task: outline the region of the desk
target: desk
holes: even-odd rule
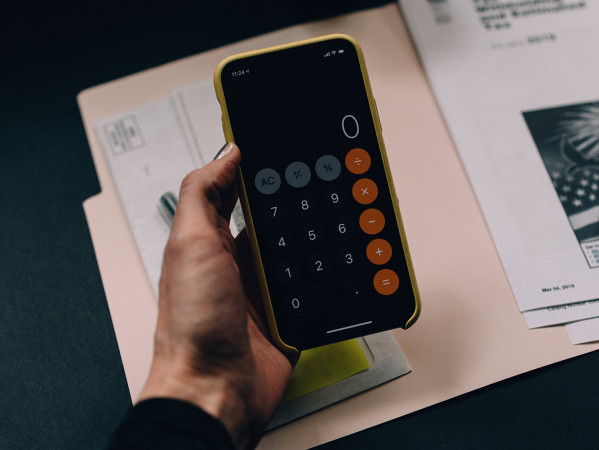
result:
[[[0,448],[102,448],[112,430],[131,403],[81,203],[99,190],[75,98],[82,89],[257,34],[305,21],[383,3],[375,0],[353,1],[303,2],[263,0],[246,5],[232,1],[219,1],[208,7],[200,2],[171,2],[167,5],[109,0],[88,10],[55,9],[49,12],[41,1],[38,7],[9,11],[8,37],[3,40],[3,65],[0,71],[2,144],[0,148],[0,179],[4,209],[1,270],[3,306],[0,316]],[[480,448],[518,446],[553,448],[568,444],[571,448],[596,446],[599,391],[595,374],[599,372],[599,354],[593,353],[506,381],[323,446],[327,448],[397,448],[400,441],[412,448]]]

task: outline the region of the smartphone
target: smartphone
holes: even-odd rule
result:
[[[290,353],[399,327],[407,328],[415,322],[420,312],[420,299],[383,142],[381,128],[361,49],[353,37],[337,34],[231,56],[220,63],[215,73],[215,88],[221,108],[225,138],[239,145],[242,155],[238,189],[259,278],[270,331],[277,347]]]

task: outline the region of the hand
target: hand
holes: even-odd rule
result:
[[[165,251],[159,290],[159,310],[153,362],[148,380],[139,400],[155,397],[170,397],[192,402],[221,421],[230,432],[238,448],[247,448],[256,444],[280,400],[290,375],[292,366],[286,357],[267,340],[250,313],[253,309],[249,304],[241,279],[234,240],[229,229],[230,216],[236,200],[233,185],[241,156],[238,148],[233,144],[227,144],[219,159],[189,174],[183,182],[170,236]]]

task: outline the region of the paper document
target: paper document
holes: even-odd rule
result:
[[[438,1],[399,2],[438,101],[487,222],[521,311],[538,310],[524,315],[533,327],[598,316],[597,306],[591,302],[599,297],[599,82],[599,61],[596,56],[599,39],[599,3],[577,0],[519,1],[444,0]],[[588,302],[573,308],[558,308],[576,302]]]
[[[178,193],[181,182],[187,173],[210,162],[224,143],[220,119],[220,108],[216,99],[211,80],[203,80],[196,84],[176,89],[171,97],[148,104],[98,123],[95,128],[109,166],[132,232],[152,286],[157,297],[163,252],[169,233],[169,229],[156,207],[160,198],[166,192]],[[231,224],[231,232],[235,235],[245,226],[239,202],[235,208]]]

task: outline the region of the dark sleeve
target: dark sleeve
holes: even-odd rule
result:
[[[234,450],[233,440],[221,422],[194,405],[185,401],[165,398],[157,398],[143,401],[139,403],[132,408],[116,430],[108,447],[109,450],[124,449],[130,450],[134,449],[205,450]]]

